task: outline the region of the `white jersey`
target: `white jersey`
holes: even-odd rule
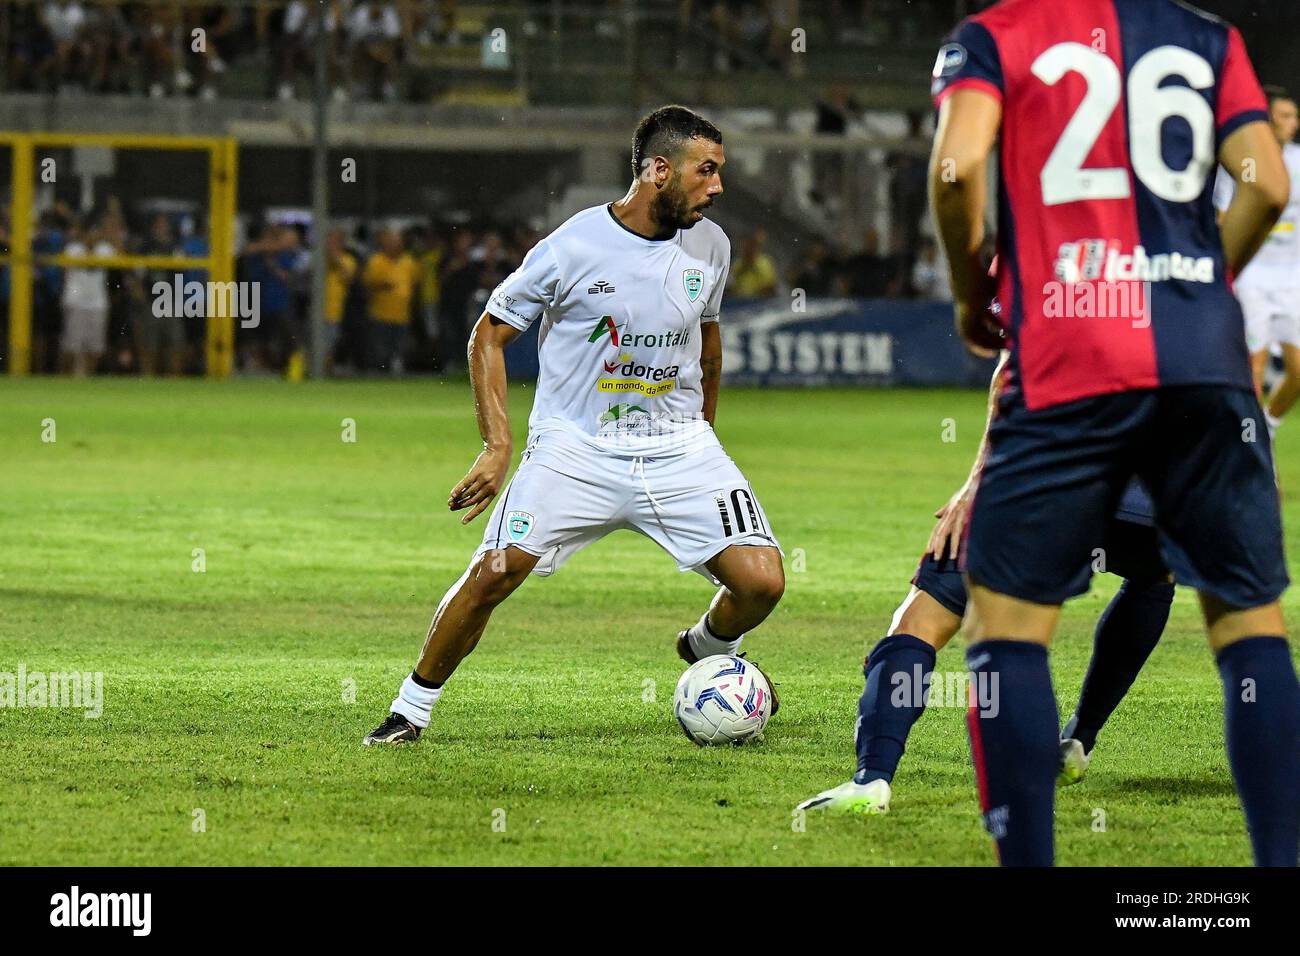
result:
[[[61,300],[65,308],[105,309],[109,307],[106,273],[102,268],[66,268]],[[86,256],[92,254],[85,244],[75,241],[65,247],[64,254],[71,256]],[[93,255],[103,257],[116,255],[116,250],[108,242],[100,241],[94,246]]]
[[[576,457],[582,448],[629,456],[655,456],[684,453],[717,441],[702,414],[701,323],[717,322],[730,261],[730,244],[721,227],[706,219],[663,240],[650,240],[631,231],[616,218],[610,204],[581,211],[535,245],[519,267],[493,291],[485,310],[521,331],[539,319],[539,376],[529,427],[531,444],[544,432],[568,433]]]
[[[1290,177],[1290,201],[1265,242],[1252,258],[1235,282],[1237,288],[1269,290],[1300,288],[1300,183],[1300,145],[1288,143],[1282,147],[1283,158]],[[1228,207],[1235,192],[1235,180],[1223,168],[1219,167],[1214,188],[1214,205],[1221,211]]]

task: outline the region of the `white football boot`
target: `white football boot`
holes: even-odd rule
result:
[[[1082,744],[1076,739],[1068,738],[1059,742],[1060,767],[1057,779],[1058,786],[1067,786],[1075,784],[1081,781],[1085,775],[1090,761],[1090,755],[1086,753]]]
[[[825,791],[799,804],[796,809],[805,811],[816,809],[823,809],[867,815],[883,814],[888,812],[891,795],[890,784],[881,778],[865,784],[858,784],[851,780],[834,788]]]

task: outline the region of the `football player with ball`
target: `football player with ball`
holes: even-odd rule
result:
[[[469,363],[483,450],[447,500],[451,511],[466,511],[465,524],[495,504],[471,563],[438,606],[416,666],[402,684],[386,719],[365,738],[364,744],[398,744],[418,739],[448,678],[479,641],[493,612],[530,574],[548,575],[584,547],[617,530],[634,530],[653,540],[673,557],[680,571],[696,571],[720,586],[707,612],[677,638],[677,653],[688,662],[737,653],[743,636],[764,621],[784,593],[781,552],[756,495],[713,431],[722,363],[719,313],[730,262],[730,241],[704,213],[721,193],[722,136],[714,125],[686,108],[667,105],[643,118],[633,138],[634,182],[623,199],[579,212],[536,245],[518,268],[495,289],[470,338]],[[504,347],[534,323],[539,323],[539,373],[526,446],[512,481],[505,483],[513,451],[507,415]],[[740,705],[744,705],[758,668],[746,660],[735,677],[748,680]],[[757,713],[778,704],[770,698]]]

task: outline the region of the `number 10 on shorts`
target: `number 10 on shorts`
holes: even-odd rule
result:
[[[729,493],[720,490],[714,493],[714,498],[718,508],[724,535],[728,537],[751,532],[768,533],[751,492],[746,488],[736,488]]]

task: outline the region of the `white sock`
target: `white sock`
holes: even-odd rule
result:
[[[692,651],[698,659],[716,655],[731,655],[736,653],[740,646],[744,635],[733,639],[720,638],[711,631],[708,624],[708,612],[688,631],[688,642]]]
[[[414,725],[422,729],[427,728],[430,721],[432,707],[440,697],[443,687],[429,688],[419,686],[409,673],[402,684],[397,698],[393,700],[390,710],[404,717]]]

